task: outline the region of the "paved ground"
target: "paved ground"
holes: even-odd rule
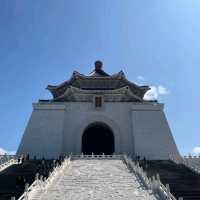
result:
[[[129,172],[125,164],[120,160],[75,160],[70,163],[70,168],[66,168],[63,172],[63,174],[56,178],[48,187],[47,192],[43,192],[39,191],[35,194],[34,200],[40,199],[41,200],[89,200],[87,199],[96,200],[147,200],[155,200],[156,198],[147,191],[143,187],[139,182],[135,175]]]

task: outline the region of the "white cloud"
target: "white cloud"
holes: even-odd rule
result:
[[[140,81],[145,81],[146,80],[143,76],[139,75],[138,77],[137,75],[137,80]]]
[[[192,149],[192,153],[195,154],[199,155],[200,153],[200,147],[195,147]]]
[[[158,88],[158,93],[161,95],[166,95],[170,93],[168,89],[167,91],[167,88],[161,85],[159,85]]]
[[[151,89],[149,91],[148,90],[144,96],[144,100],[150,101],[150,100],[154,101],[155,100],[161,99],[161,95],[162,96],[170,94],[170,91],[164,86],[160,84],[160,85],[155,86],[157,85],[150,86]],[[136,80],[135,83],[140,85],[141,84],[145,84],[147,80],[144,76],[140,75],[139,74],[136,78],[137,82]]]
[[[151,100],[157,100],[158,98],[158,92],[157,87],[153,86],[149,87],[152,88],[150,90],[146,92],[144,96],[144,100],[148,100],[146,101]]]
[[[144,100],[148,100],[146,101],[153,100],[159,100],[157,99],[163,95],[167,95],[171,93],[170,92],[167,88],[162,85],[158,85],[160,86],[150,86],[151,89],[149,91],[148,90],[144,96]]]
[[[2,148],[0,148],[0,155],[6,155],[4,154],[12,155],[16,154],[16,151],[8,151]]]

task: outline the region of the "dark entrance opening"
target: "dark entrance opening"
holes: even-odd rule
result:
[[[94,153],[94,154],[99,155],[103,154],[110,155],[114,153],[114,136],[110,128],[103,124],[92,124],[87,128],[83,134],[82,139],[82,153],[88,155]]]

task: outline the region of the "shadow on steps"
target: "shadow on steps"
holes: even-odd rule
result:
[[[195,173],[188,168],[181,164],[176,164],[171,161],[167,160],[157,160],[153,161],[146,161],[146,165],[144,161],[140,161],[140,164],[144,169],[147,173],[148,177],[156,176],[157,172],[160,176],[161,181],[164,185],[169,184],[171,192],[178,200],[178,197],[183,197],[184,200],[200,200],[200,175],[195,174]]]
[[[46,177],[48,177],[49,172],[52,170],[52,165],[53,161],[51,160],[47,160],[45,161],[45,165],[42,165],[42,161],[40,160],[30,160],[26,161],[22,164],[16,164],[12,165],[4,170],[0,172],[0,200],[10,200],[15,195],[16,199],[20,197],[23,194],[24,190],[25,183],[27,183],[30,185],[34,182],[36,173],[38,173]],[[23,180],[20,182],[23,184],[19,184],[19,178],[20,176]]]

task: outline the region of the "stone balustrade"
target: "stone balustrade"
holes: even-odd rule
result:
[[[91,154],[91,155],[80,154],[82,155],[71,155],[71,158],[72,160],[77,159],[122,159],[123,156],[121,155],[115,155],[117,154],[109,155],[105,155],[104,153],[100,155]]]
[[[190,156],[186,156],[182,157],[185,158],[183,159],[189,162],[189,164],[190,162],[192,166],[193,165],[195,167],[199,167],[200,169],[200,157],[194,156],[188,155]]]
[[[189,168],[190,169],[194,172],[198,174],[200,174],[200,158],[195,156],[193,158],[191,155],[182,157],[181,155],[169,155],[170,160],[171,160],[177,164],[182,164]]]
[[[0,157],[0,171],[2,171],[8,167],[14,164],[17,164],[17,157],[13,155],[3,155],[1,156]]]
[[[36,192],[40,191],[45,193],[49,185],[54,179],[60,175],[66,166],[69,166],[71,158],[70,156],[69,158],[65,158],[61,165],[57,165],[50,174],[48,178],[47,179],[37,173],[35,179],[35,181],[29,186],[27,183],[25,186],[25,190],[24,192],[18,200],[28,200],[32,199],[32,195]],[[10,198],[14,200],[16,198],[14,197]]]
[[[128,158],[125,154],[124,159],[124,160],[127,165],[140,179],[146,188],[159,196],[159,199],[164,200],[176,200],[176,199],[170,192],[170,188],[168,184],[165,186],[161,183],[160,178],[158,173],[155,178],[155,176],[151,177],[153,178],[149,178],[148,179],[147,174],[139,164],[138,162],[133,162],[131,158]],[[179,200],[182,200],[182,197],[179,197]]]

